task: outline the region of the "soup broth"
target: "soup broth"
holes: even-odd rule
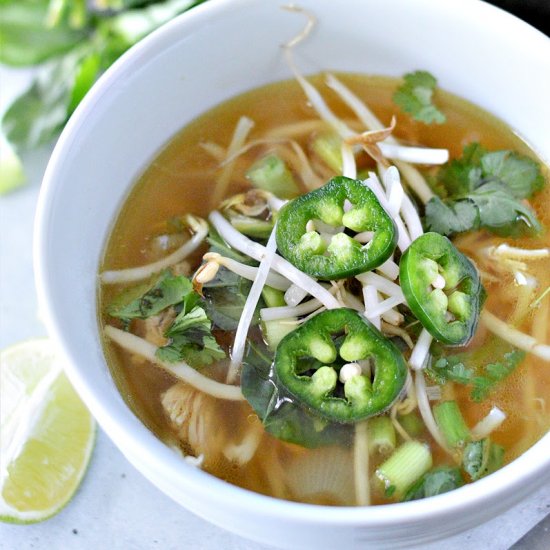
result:
[[[320,120],[296,81],[284,81],[253,90],[212,109],[186,126],[157,156],[133,188],[116,219],[106,249],[101,272],[148,264],[171,253],[189,237],[177,224],[187,212],[206,219],[220,201],[251,189],[249,167],[272,151],[291,166],[302,194],[310,190],[299,174],[300,160],[298,150],[305,151],[321,184],[337,174],[312,151],[312,142],[331,128]],[[344,426],[335,443],[312,448],[283,440],[266,432],[249,402],[215,398],[192,388],[146,359],[105,339],[105,350],[114,380],[127,403],[148,428],[184,455],[196,457],[200,467],[223,480],[263,494],[297,501],[337,505],[366,504],[357,494],[357,453],[361,452],[357,427]],[[503,464],[512,461],[545,434],[549,426],[550,370],[542,359],[528,352],[516,367],[488,388],[484,399],[472,399],[472,385],[449,379],[442,384],[426,373],[426,384],[440,392],[432,402],[455,401],[468,427],[472,428],[497,406],[507,417],[490,435],[491,443],[505,448]],[[424,124],[399,111],[391,99],[399,82],[393,79],[342,73],[338,78],[374,111],[381,122],[397,117],[393,135],[404,144],[447,149],[451,158],[459,158],[465,146],[478,141],[488,151],[513,150],[536,160],[536,156],[512,130],[485,111],[449,93],[437,90],[437,103],[448,119],[444,124]],[[457,235],[452,242],[476,263],[488,296],[483,309],[542,343],[548,342],[550,297],[542,294],[550,285],[549,260],[512,258],[504,267],[492,256],[479,252],[504,243],[522,249],[544,249],[550,246],[548,230],[534,236],[511,239],[480,230]],[[418,409],[414,405],[385,415],[393,418],[397,448],[409,438],[429,445],[435,466],[457,467],[456,453],[444,451],[419,419]],[[497,339],[481,322],[466,351],[480,355],[482,378],[485,366],[499,362],[507,368],[502,349],[512,354],[512,347]],[[370,481],[370,504],[391,503],[403,497],[377,481],[377,471],[391,453],[363,451],[371,455],[362,476]],[[359,127],[353,112],[325,85],[322,74],[311,79],[335,114],[355,129]],[[98,292],[102,325],[124,326],[109,314],[110,304],[131,284],[102,285]],[[237,122],[244,115],[255,123],[245,142],[252,145],[223,165]],[[550,193],[547,184],[530,202],[541,223],[548,228]],[[191,278],[210,245],[206,241],[177,268]],[[204,375],[223,382],[229,364],[227,357],[198,369]],[[213,325],[213,334],[223,350],[229,354],[235,333]],[[130,330],[152,342],[147,320],[132,320]],[[376,164],[364,153],[357,153],[359,170],[376,170]],[[222,197],[217,196],[228,164],[232,170]],[[261,334],[257,324],[250,329],[249,339],[261,343]],[[436,167],[421,167],[429,181],[435,181]],[[161,333],[155,346],[164,341]],[[466,350],[452,349],[452,354]]]

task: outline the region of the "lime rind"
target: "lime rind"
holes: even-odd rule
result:
[[[46,339],[25,341],[0,352],[0,384],[2,407],[2,438],[0,449],[0,521],[14,523],[32,523],[45,520],[59,512],[74,496],[85,473],[91,457],[96,435],[95,421],[70,384],[64,373],[50,341]]]

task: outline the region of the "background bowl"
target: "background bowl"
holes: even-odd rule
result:
[[[493,475],[462,489],[423,501],[368,508],[333,508],[292,503],[258,495],[228,484],[186,464],[143,426],[120,397],[105,362],[99,338],[96,295],[98,266],[113,219],[136,178],[177,131],[196,116],[225,99],[263,84],[291,76],[278,46],[302,29],[304,17],[280,10],[281,0],[218,0],[205,3],[157,31],[126,54],[101,79],[79,107],[62,134],[46,172],[36,223],[35,256],[38,292],[48,328],[67,358],[69,377],[102,426],[128,459],[161,490],[200,516],[237,533],[265,543],[296,548],[330,548],[339,545],[366,543],[392,548],[438,539],[478,524],[502,512],[537,487],[550,475],[550,435],[544,438],[520,458]],[[302,0],[299,5],[313,10],[320,20],[310,39],[296,50],[296,62],[307,74],[326,69],[398,76],[415,69],[427,69],[438,78],[440,86],[475,103],[503,119],[532,145],[542,158],[550,160],[550,134],[544,121],[550,120],[550,40],[508,14],[476,0],[437,3],[432,0],[341,1]]]

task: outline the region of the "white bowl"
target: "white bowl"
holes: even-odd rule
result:
[[[185,124],[209,108],[234,95],[272,81],[290,77],[278,46],[304,26],[303,17],[280,10],[281,0],[221,0],[205,3],[169,24],[133,48],[104,75],[72,117],[57,144],[45,176],[36,223],[35,244],[36,275],[40,299],[49,330],[66,355],[68,375],[105,431],[133,464],[162,491],[198,515],[239,534],[261,542],[294,548],[330,548],[361,543],[393,548],[438,539],[477,525],[504,511],[539,486],[550,475],[550,436],[546,436],[523,456],[491,476],[450,493],[422,501],[365,508],[334,508],[292,503],[263,496],[232,486],[183,462],[143,426],[121,398],[107,368],[99,339],[96,295],[98,265],[113,219],[134,181],[164,145]],[[421,68],[436,74],[442,87],[472,101],[500,117],[524,136],[545,160],[550,159],[550,40],[511,15],[476,0],[445,2],[431,0],[339,1],[302,0],[299,4],[316,12],[320,22],[312,35],[296,52],[297,63],[308,73],[326,69],[394,75]]]

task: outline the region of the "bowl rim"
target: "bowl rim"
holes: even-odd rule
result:
[[[139,463],[163,463],[162,479],[200,492],[214,491],[218,500],[231,507],[238,505],[241,510],[257,513],[260,508],[265,515],[293,521],[306,521],[311,524],[366,525],[399,525],[460,513],[475,504],[494,502],[514,491],[521,493],[522,486],[528,480],[549,478],[550,449],[550,434],[546,435],[518,458],[490,476],[445,494],[417,501],[364,507],[353,506],[335,507],[298,503],[263,495],[232,485],[186,463],[150,432],[140,421],[137,427],[134,414],[128,406],[124,417],[112,416],[109,404],[103,401],[101,396],[95,394],[87,375],[77,367],[79,360],[78,353],[64,335],[61,325],[61,317],[56,305],[49,299],[50,290],[48,273],[49,267],[46,244],[48,231],[49,209],[55,196],[57,183],[56,173],[63,162],[80,127],[103,96],[122,74],[133,65],[137,65],[143,53],[167,47],[188,29],[235,9],[241,9],[257,0],[211,0],[179,16],[151,34],[129,50],[104,73],[76,110],[60,136],[45,173],[39,199],[34,230],[34,260],[37,291],[46,326],[65,359],[67,375],[104,430],[127,457],[136,464],[131,457],[140,457]],[[460,9],[488,13],[534,39],[547,38],[539,31],[512,15],[496,7],[477,0],[461,0]],[[418,4],[430,4],[430,9],[444,9],[428,0],[417,0]],[[445,11],[457,9],[446,6]],[[546,44],[550,54],[550,40]]]

